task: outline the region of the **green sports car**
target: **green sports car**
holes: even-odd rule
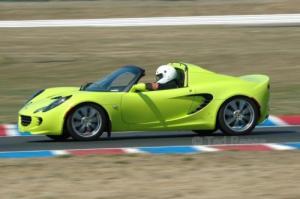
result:
[[[219,129],[226,135],[242,135],[250,133],[256,125],[268,117],[269,92],[270,86],[268,77],[264,75],[250,75],[235,77],[211,72],[193,64],[181,63],[169,63],[176,69],[178,88],[163,90],[151,91],[145,90],[145,84],[138,82],[145,74],[144,69],[136,66],[125,66],[115,71],[101,80],[78,87],[68,87],[50,88],[39,91],[33,95],[19,112],[18,128],[20,132],[27,132],[44,135],[56,140],[62,140],[71,137],[77,140],[96,140],[106,131],[110,136],[111,132],[130,131],[157,131],[192,130],[197,133],[208,132],[213,132]]]

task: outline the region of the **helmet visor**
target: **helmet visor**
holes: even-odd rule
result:
[[[163,74],[161,73],[159,74],[157,74],[156,77],[156,81],[158,81],[163,78]]]

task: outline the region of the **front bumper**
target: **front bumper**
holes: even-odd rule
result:
[[[59,135],[62,133],[63,129],[64,114],[61,114],[59,111],[54,109],[47,112],[32,113],[32,111],[27,110],[23,108],[19,113],[18,120],[18,128],[19,132],[29,132],[30,134],[41,135]]]

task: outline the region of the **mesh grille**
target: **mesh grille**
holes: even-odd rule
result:
[[[32,120],[30,116],[27,116],[21,115],[21,123],[23,126],[27,126],[31,123],[31,119]]]

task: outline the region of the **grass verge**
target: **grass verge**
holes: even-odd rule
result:
[[[84,198],[95,199],[104,198],[109,199],[122,198],[127,199],[143,198],[147,199],[162,198],[229,198],[236,199],[243,198],[248,199],[256,198],[275,199],[300,197],[299,188],[300,179],[299,164],[299,151],[273,151],[271,152],[233,152],[211,153],[192,155],[159,155],[155,156],[145,155],[99,156],[20,160],[1,160],[0,168],[1,180],[6,183],[1,184],[0,194],[8,198],[28,198],[32,199],[43,198],[60,198],[71,199]]]

